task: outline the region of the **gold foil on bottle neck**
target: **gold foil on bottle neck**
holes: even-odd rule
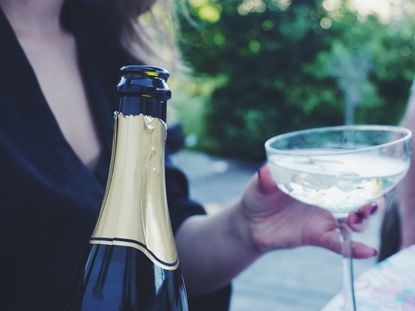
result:
[[[166,270],[175,270],[178,266],[178,258],[168,212],[165,185],[164,156],[164,147],[166,136],[166,126],[160,119],[142,115],[136,116],[126,116],[118,112],[115,116],[115,129],[111,163],[105,195],[102,204],[99,219],[91,239],[91,244],[100,244],[133,247],[143,252],[152,262]]]

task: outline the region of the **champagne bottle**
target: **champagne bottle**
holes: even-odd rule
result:
[[[171,94],[166,82],[169,75],[167,71],[161,68],[137,65],[121,67],[121,80],[117,87],[119,109],[114,113],[115,121],[112,155],[107,185],[98,221],[90,241],[89,254],[77,299],[71,303],[71,310],[97,311],[188,311],[185,289],[181,274],[178,268],[178,259],[167,208],[164,174],[164,147],[166,135],[166,103]]]

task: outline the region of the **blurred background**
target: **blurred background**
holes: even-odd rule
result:
[[[178,2],[180,28],[179,43],[186,69],[184,74],[174,75],[170,85],[173,91],[172,107],[178,121],[182,126],[186,148],[175,155],[174,160],[187,174],[191,182],[191,193],[194,198],[204,203],[210,213],[214,213],[238,196],[251,175],[265,159],[263,144],[266,139],[280,133],[304,128],[355,123],[398,124],[404,112],[414,74],[415,1],[411,0],[190,0]],[[234,282],[232,311],[271,310],[320,310],[341,288],[341,258],[334,254],[313,248],[302,248],[295,250],[275,252],[260,259]],[[355,238],[376,246],[379,240],[378,233],[381,216],[380,212],[374,219],[369,230]],[[356,261],[356,273],[360,273],[373,266],[374,260]]]
[[[183,125],[188,147],[214,154],[259,161],[264,159],[263,143],[265,139],[282,132],[303,128],[350,123],[368,123],[391,124],[399,122],[406,103],[413,75],[415,60],[414,53],[415,1],[408,0],[188,0],[186,11],[180,10],[179,17],[181,23],[179,41],[185,63],[190,71],[185,75],[173,81],[173,105]]]

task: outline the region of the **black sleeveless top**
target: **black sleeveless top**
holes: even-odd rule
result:
[[[77,41],[79,62],[84,83],[100,137],[103,150],[94,170],[88,169],[81,161],[64,137],[46,101],[33,70],[4,14],[0,9],[0,224],[0,310],[64,310],[73,285],[81,271],[89,239],[95,225],[104,191],[110,158],[115,97],[114,88],[119,78],[118,71],[124,60],[120,54],[100,45],[99,40],[87,29],[87,23],[82,21],[82,15],[72,17],[71,29]],[[205,213],[202,207],[189,199],[186,177],[167,161],[166,166],[166,182],[171,221],[175,231],[188,216]],[[210,295],[191,301],[191,310],[226,310],[229,302],[229,287]]]

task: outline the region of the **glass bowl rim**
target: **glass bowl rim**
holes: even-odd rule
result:
[[[412,136],[412,132],[408,129],[402,126],[384,125],[342,125],[338,126],[333,126],[319,127],[299,130],[280,134],[269,138],[265,143],[265,147],[266,153],[272,155],[277,154],[295,156],[330,156],[363,152],[379,149],[398,144],[410,139]],[[309,133],[316,133],[328,131],[328,130],[333,131],[357,130],[364,131],[387,131],[404,134],[401,138],[381,144],[359,148],[359,149],[339,150],[335,152],[331,153],[324,152],[302,153],[293,152],[289,150],[278,149],[271,146],[275,141],[288,138],[299,135]]]

